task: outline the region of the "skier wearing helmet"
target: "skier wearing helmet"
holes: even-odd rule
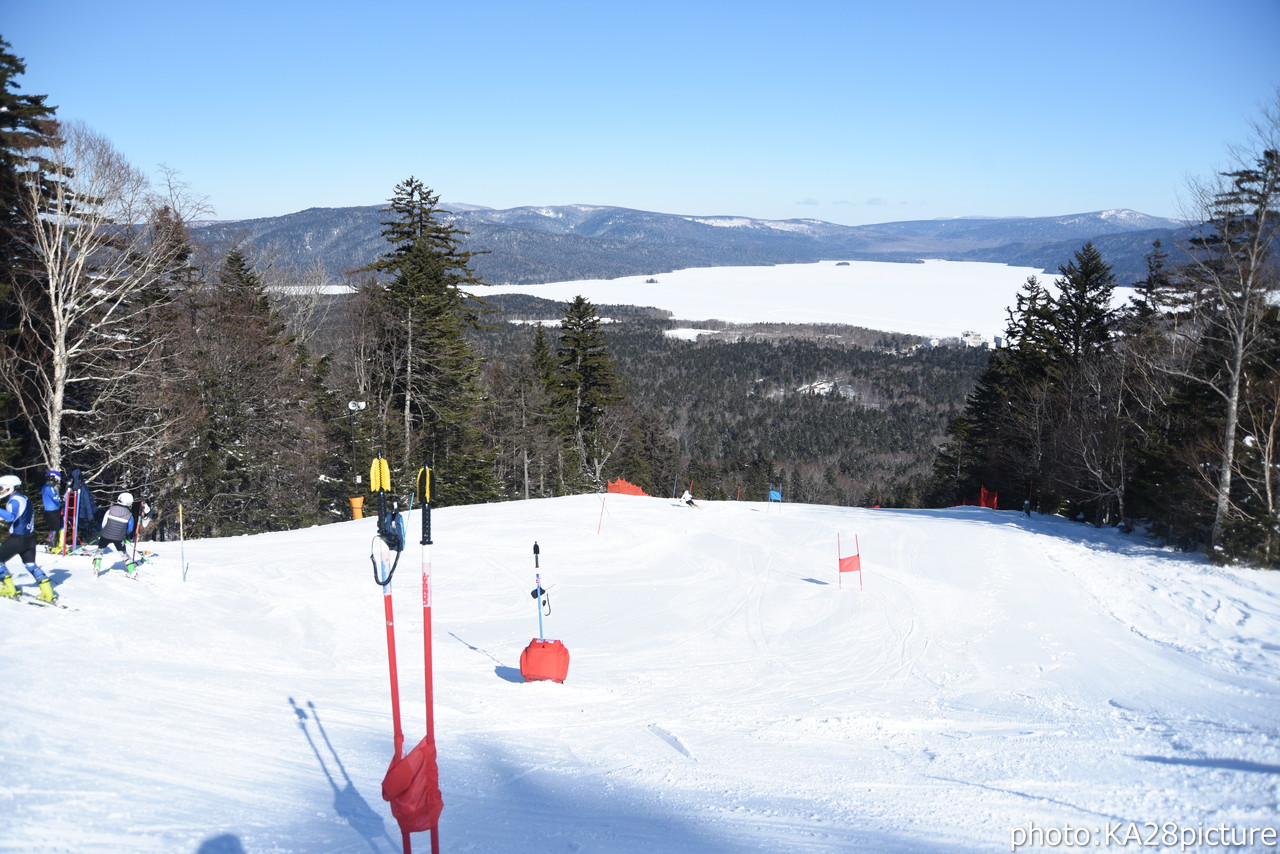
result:
[[[115,503],[107,509],[103,517],[97,549],[93,562],[95,573],[100,573],[103,555],[114,545],[126,556],[126,573],[133,578],[136,568],[132,560],[129,560],[123,542],[134,530],[135,522],[132,511],[133,497],[129,492],[122,492],[117,498]]]
[[[0,520],[9,523],[9,535],[0,546],[0,596],[16,599],[19,594],[7,566],[8,559],[19,555],[26,569],[37,583],[40,591],[36,598],[41,601],[52,603],[58,599],[49,579],[35,563],[34,507],[27,497],[17,492],[22,482],[16,475],[0,475]]]
[[[49,470],[46,475],[46,482],[42,490],[42,500],[45,517],[45,525],[48,532],[47,541],[50,551],[59,546],[59,542],[63,528],[63,500],[60,493],[61,479],[61,472],[54,470]]]

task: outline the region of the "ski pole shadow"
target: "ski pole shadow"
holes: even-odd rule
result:
[[[483,654],[497,665],[494,669],[495,675],[506,681],[516,683],[524,683],[524,678],[519,669],[505,665],[502,661],[486,650],[473,645],[464,640],[455,633],[451,632],[449,634],[469,649]]]
[[[1190,758],[1170,757],[1151,755],[1135,755],[1136,759],[1148,762],[1171,765],[1179,765],[1275,775],[1280,775],[1280,765],[1267,764],[1244,760],[1225,758]]]
[[[378,843],[384,839],[389,851],[399,851],[398,843],[389,835],[383,819],[360,794],[346,771],[321,722],[314,704],[310,700],[306,704],[310,714],[299,706],[293,697],[288,697],[301,729],[334,793],[334,811],[342,818],[363,838],[375,854],[379,854],[383,849]],[[324,755],[318,747],[308,725],[309,720],[314,722],[316,731],[324,742],[335,766],[343,781],[341,786],[330,771]]]

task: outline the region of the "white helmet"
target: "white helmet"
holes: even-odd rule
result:
[[[16,491],[21,484],[21,480],[15,475],[5,475],[0,477],[0,496],[6,496]]]
[[[133,505],[134,499],[130,492],[122,492],[118,497],[116,503],[122,505],[128,506]]]

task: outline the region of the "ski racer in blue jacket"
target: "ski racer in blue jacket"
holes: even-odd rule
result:
[[[40,591],[36,598],[51,603],[57,599],[49,579],[35,563],[34,507],[25,496],[16,491],[22,483],[16,475],[0,475],[0,520],[9,523],[9,534],[0,546],[0,597],[15,599],[20,595],[7,566],[8,560],[15,556],[20,556],[26,569],[37,583]]]
[[[135,524],[132,508],[134,500],[130,493],[122,492],[118,497],[115,504],[108,508],[103,517],[97,551],[93,561],[95,572],[100,572],[103,555],[114,545],[126,556],[126,573],[132,577],[136,568],[134,562],[128,559],[128,554],[123,543],[134,530]]]
[[[58,538],[63,528],[63,500],[60,492],[61,480],[61,472],[54,470],[49,470],[46,476],[46,482],[42,490],[42,499],[45,516],[45,525],[48,532],[47,541],[51,550],[58,544]]]

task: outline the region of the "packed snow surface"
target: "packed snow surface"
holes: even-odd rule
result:
[[[411,538],[392,585],[407,745],[424,735],[422,565],[431,563],[435,714],[445,808],[439,830],[443,852],[831,853],[1044,850],[1066,830],[1095,850],[1177,850],[1196,834],[1252,833],[1252,843],[1231,850],[1267,851],[1265,829],[1276,827],[1280,761],[1280,574],[1213,566],[1119,533],[1051,517],[972,508],[914,511],[715,501],[687,509],[666,498],[584,496],[436,510],[431,548],[418,546],[419,512],[407,518]],[[383,600],[369,561],[376,521],[368,519],[290,532],[159,545],[135,581],[116,568],[96,579],[87,556],[41,557],[69,611],[1,601],[0,850],[7,852],[398,852],[401,836],[379,789],[393,748]],[[573,656],[566,682],[522,682],[519,653],[538,633],[533,542],[551,607],[543,636],[562,640]],[[837,539],[844,555],[860,552],[864,576],[837,573]],[[413,835],[414,850],[430,851],[428,834]],[[32,596],[36,588],[18,567],[18,583]]]
[[[833,323],[926,336],[953,337],[972,331],[989,338],[1002,334],[1007,322],[1006,311],[1029,276],[1035,275],[1047,287],[1057,278],[1038,269],[993,263],[931,260],[916,264],[860,261],[760,266],[694,268],[660,274],[530,285],[500,285],[481,289],[480,296],[518,292],[567,303],[580,294],[594,303],[649,306],[671,311],[676,319],[715,320],[742,323]],[[1116,301],[1123,301],[1128,292],[1118,288]]]

